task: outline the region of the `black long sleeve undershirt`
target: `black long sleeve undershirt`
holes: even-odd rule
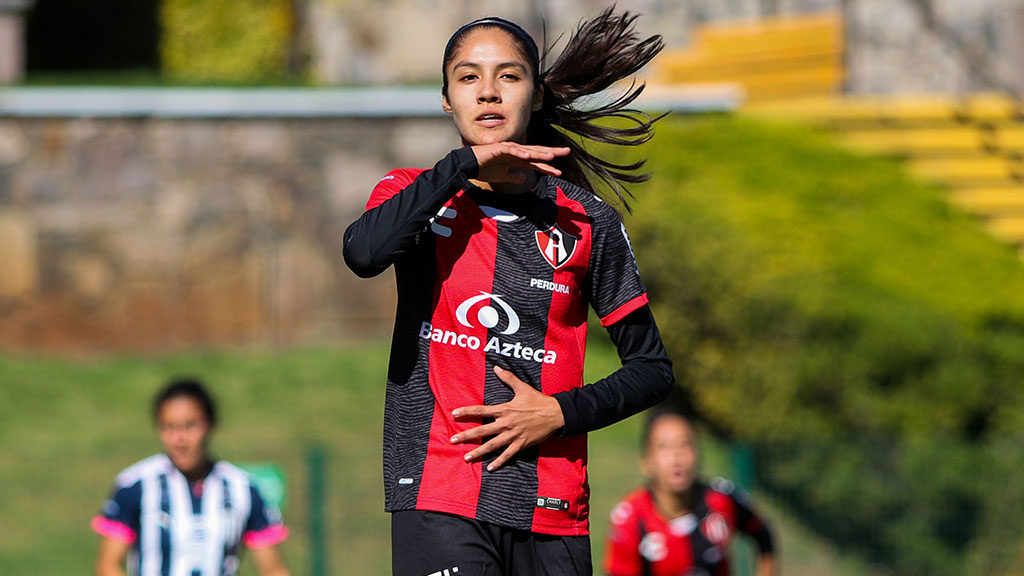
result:
[[[774,550],[774,543],[771,531],[766,525],[762,524],[762,526],[755,532],[751,534],[759,550],[760,554],[765,555],[773,554]]]
[[[409,186],[380,205],[365,212],[347,228],[344,237],[343,257],[348,267],[360,277],[367,278],[381,274],[415,241],[415,237],[424,230],[429,221],[446,202],[461,190],[469,186],[468,180],[478,173],[478,163],[471,148],[463,147],[448,154],[435,165],[433,169],[422,172]]]
[[[561,407],[565,421],[563,436],[597,430],[666,400],[674,384],[671,364],[649,307],[643,306],[606,328],[622,362],[621,367],[607,377],[592,384],[554,395]],[[429,221],[450,198],[469,185],[468,180],[476,175],[479,167],[471,148],[465,147],[451,152],[431,169],[422,173],[408,186],[380,205],[365,212],[345,232],[343,253],[346,264],[360,277],[373,277],[383,272],[413,245],[418,234],[424,231]]]
[[[617,350],[622,366],[610,375],[591,384],[553,395],[560,403],[565,421],[563,436],[592,431],[614,423],[664,401],[671,392],[674,382],[671,362],[666,352],[653,316],[648,306],[643,306],[607,328],[610,337]]]

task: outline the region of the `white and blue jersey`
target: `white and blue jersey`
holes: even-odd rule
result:
[[[276,507],[266,504],[247,473],[226,462],[217,462],[205,478],[191,485],[165,454],[158,454],[132,465],[117,476],[113,493],[104,504],[102,513],[93,519],[92,527],[100,535],[132,545],[127,572],[141,576],[230,576],[238,573],[240,545],[257,548],[275,545],[288,537]]]

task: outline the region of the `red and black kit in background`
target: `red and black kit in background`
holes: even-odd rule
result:
[[[616,505],[611,515],[604,561],[604,571],[611,576],[667,576],[688,575],[729,576],[728,546],[737,532],[748,534],[753,538],[762,554],[770,554],[773,549],[771,534],[765,524],[751,509],[729,481],[718,479],[709,484],[694,483],[694,504],[690,513],[678,518],[668,519],[661,513],[649,489],[643,488],[636,490]]]

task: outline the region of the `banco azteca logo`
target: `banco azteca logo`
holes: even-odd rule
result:
[[[467,299],[460,304],[456,310],[456,319],[464,326],[471,328],[477,327],[469,318],[470,313],[475,309],[475,319],[478,325],[490,329],[496,327],[502,319],[498,307],[502,311],[507,319],[507,327],[499,333],[505,335],[517,333],[520,325],[519,317],[512,307],[500,296],[481,291],[479,295]]]
[[[537,245],[543,257],[553,268],[557,269],[566,263],[572,256],[574,252],[578,238],[565,232],[557,224],[544,231],[535,231]]]

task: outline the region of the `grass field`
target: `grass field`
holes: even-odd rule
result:
[[[293,533],[284,550],[295,575],[309,574],[310,554],[307,458],[312,449],[322,449],[327,458],[327,567],[330,574],[389,574],[389,520],[383,509],[380,479],[381,427],[387,342],[378,342],[284,351],[252,350],[190,352],[156,357],[123,356],[76,360],[0,355],[0,486],[0,571],[7,576],[90,573],[97,539],[88,527],[118,470],[159,450],[150,422],[149,403],[153,393],[169,375],[192,374],[207,380],[221,404],[222,425],[213,438],[213,453],[235,462],[272,462],[284,469],[287,485],[285,518]],[[641,481],[636,463],[640,419],[634,418],[590,435],[594,557],[598,567],[607,515],[615,500]],[[765,498],[758,502],[779,530],[785,574],[841,574],[853,576],[870,573],[855,559],[841,556],[790,521]],[[612,349],[598,341],[588,359],[588,382],[612,370],[618,363]],[[729,475],[727,451],[719,440],[705,438],[705,469],[710,473]],[[246,564],[243,573],[254,573]]]

